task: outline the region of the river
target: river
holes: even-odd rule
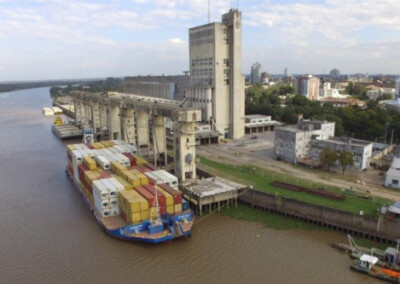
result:
[[[0,94],[0,195],[0,283],[287,283],[377,283],[375,279],[349,270],[351,260],[345,255],[329,247],[327,243],[346,239],[345,235],[330,231],[309,231],[303,230],[277,231],[266,228],[260,223],[240,221],[216,214],[196,219],[192,237],[158,245],[125,242],[113,238],[104,233],[84,204],[64,172],[66,155],[63,143],[52,134],[51,127],[54,117],[46,117],[41,114],[42,107],[51,105],[48,87]]]

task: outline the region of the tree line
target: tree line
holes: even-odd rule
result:
[[[342,107],[340,106],[335,106],[331,103],[322,103],[318,101],[312,101],[303,96],[296,95],[294,87],[280,83],[265,89],[259,83],[246,89],[245,108],[246,114],[259,114],[270,115],[275,120],[283,122],[286,124],[295,124],[298,119],[298,115],[302,114],[305,119],[311,119],[325,120],[335,122],[335,136],[346,136],[371,141],[385,142],[385,139],[389,144],[392,129],[394,134],[393,139],[393,143],[400,143],[400,113],[395,110],[383,108],[379,106],[377,101],[371,100],[366,100],[366,107],[362,108],[356,105]],[[358,88],[357,91],[352,91],[355,97],[364,97],[362,88]]]

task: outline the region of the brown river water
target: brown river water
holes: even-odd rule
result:
[[[155,245],[127,242],[115,239],[104,233],[82,201],[65,174],[66,155],[63,143],[52,134],[51,127],[54,117],[44,117],[41,113],[41,107],[50,106],[49,87],[0,94],[0,283],[248,283],[381,283],[377,280],[349,270],[351,261],[348,256],[329,247],[328,243],[347,239],[345,235],[330,231],[307,231],[303,230],[277,231],[266,228],[260,223],[240,221],[216,214],[196,219],[192,238],[181,239],[170,243]]]

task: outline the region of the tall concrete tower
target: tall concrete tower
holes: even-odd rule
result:
[[[251,67],[251,82],[254,83],[258,83],[262,81],[261,74],[261,64],[257,62],[258,63],[254,63]]]
[[[186,93],[189,103],[194,107],[198,107],[202,109],[203,120],[212,124],[213,128],[226,137],[237,139],[243,137],[244,133],[244,126],[245,80],[241,70],[241,12],[235,9],[231,9],[230,11],[222,16],[222,23],[212,23],[192,28],[189,31],[190,77],[190,86],[186,89]]]

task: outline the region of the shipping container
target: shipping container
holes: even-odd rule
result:
[[[90,143],[85,143],[86,146],[90,149],[95,149],[93,145]]]
[[[118,192],[116,187],[114,185],[110,180],[110,178],[105,178],[107,179],[100,179],[100,181],[104,184],[108,191],[110,198],[113,197],[117,197]]]
[[[111,165],[109,161],[103,156],[96,156],[95,158],[98,165],[104,170],[109,170],[111,169]]]
[[[175,203],[174,208],[175,213],[181,213],[182,211],[182,204],[176,204]]]
[[[111,214],[110,212],[111,216],[115,216],[120,215],[120,210],[118,206],[113,206],[110,208]]]
[[[87,170],[89,171],[85,171],[84,176],[85,174],[85,181],[90,185],[92,185],[93,181],[98,180],[100,177],[101,179],[101,174],[97,171],[93,171]]]
[[[83,159],[85,165],[91,170],[96,170],[97,168],[97,166],[95,160],[94,160],[89,156],[85,156]]]
[[[136,160],[136,159],[132,154],[128,153],[122,153],[123,155],[127,157],[130,161],[131,168],[132,167],[137,165]]]
[[[102,209],[110,208],[110,203],[109,199],[102,199],[98,196],[97,195],[93,195],[95,207],[100,211]]]
[[[140,177],[140,185],[145,185],[149,183],[148,180],[147,176],[142,173],[136,169],[130,169],[129,172],[131,172],[135,174],[139,179]]]
[[[123,190],[125,190],[124,185],[118,181],[118,180],[113,177],[112,177],[108,179],[115,187],[117,190],[119,192]]]
[[[114,172],[119,175],[120,175],[121,177],[123,172],[128,170],[125,166],[119,163],[119,162],[114,161],[112,162],[111,163],[111,167]]]
[[[111,176],[113,177],[124,186],[124,190],[131,190],[133,189],[133,185],[131,184],[126,180],[122,177],[114,174]]]
[[[164,194],[160,191],[155,188],[154,186],[150,185],[144,185],[143,187],[148,191],[154,196],[155,196],[157,192],[157,196],[158,202],[160,207],[166,205],[166,198]]]
[[[174,205],[174,201],[173,196],[166,191],[160,187],[156,185],[155,187],[154,185],[155,188],[165,196],[166,202],[166,206],[169,207],[167,206],[172,206]]]
[[[131,166],[130,161],[130,159],[124,155],[120,153],[119,153],[115,155],[119,158],[121,165],[122,163],[125,167],[129,167]]]
[[[182,192],[179,191],[171,187],[166,184],[160,184],[159,186],[173,196],[174,200],[174,204],[181,204],[182,202]]]
[[[119,206],[119,202],[117,197],[110,197],[109,202],[111,207],[112,206]]]
[[[152,164],[150,163],[148,163],[144,165],[146,167],[153,171],[159,170],[158,169],[158,168]]]
[[[92,186],[93,190],[93,194],[94,196],[98,196],[100,199],[109,200],[110,197],[109,192],[107,188],[101,180],[94,180]]]
[[[133,188],[135,189],[133,190],[136,191],[143,197],[148,201],[148,206],[149,208],[153,206],[154,200],[154,195],[152,194],[148,191],[142,186],[141,186]]]
[[[148,220],[150,217],[150,211],[148,210],[144,210],[146,211],[142,211],[140,212],[141,216],[141,220]]]
[[[141,157],[137,156],[136,158],[136,162],[137,166],[139,166],[144,165],[148,163],[148,161]]]
[[[168,206],[167,204],[166,208],[166,212],[170,214],[174,214],[175,213],[174,206],[175,205],[170,205]]]
[[[156,170],[158,171],[153,171],[152,173],[161,179],[164,180],[164,183],[176,189],[178,189],[178,181],[177,177],[164,170]]]
[[[154,174],[152,174],[154,173],[150,171],[148,172],[143,173],[150,179],[154,182],[153,183],[158,185],[159,184],[165,183],[164,182],[164,181]]]

